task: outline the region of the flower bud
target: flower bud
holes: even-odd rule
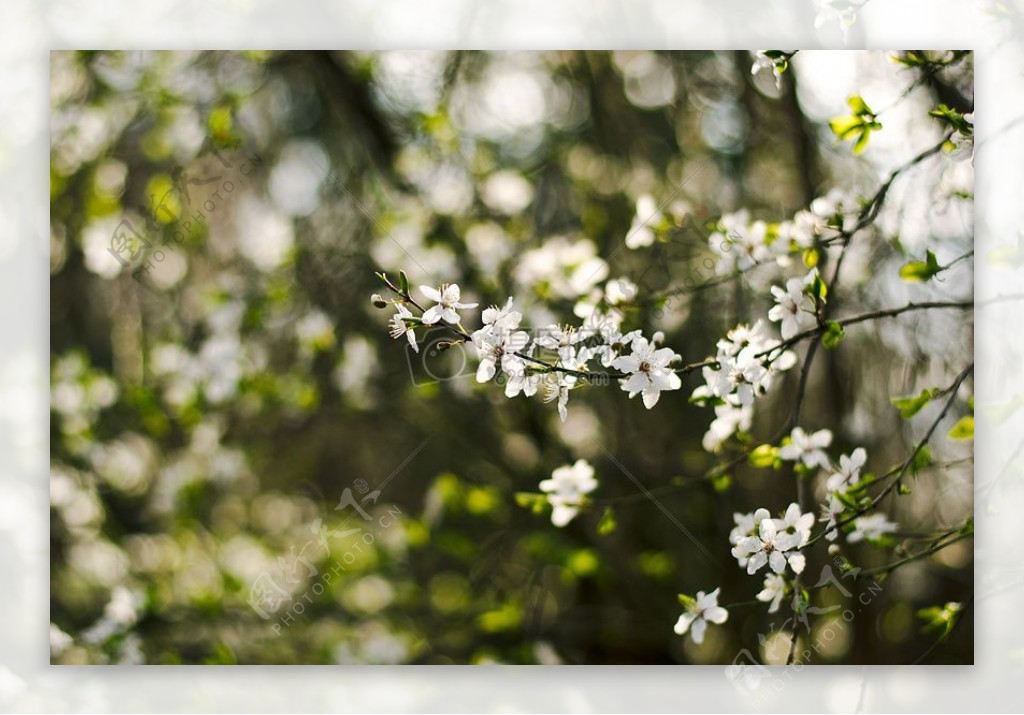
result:
[[[387,307],[387,302],[383,299],[381,295],[375,293],[371,297],[371,302],[374,307],[379,309],[383,309]]]
[[[652,337],[652,343],[659,346],[663,344],[665,340],[665,334],[661,331],[656,331]]]
[[[839,544],[831,544],[828,549],[828,554],[831,556],[835,556],[839,554],[841,550]]]

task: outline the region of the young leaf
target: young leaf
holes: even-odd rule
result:
[[[892,404],[899,410],[902,418],[907,419],[911,418],[927,405],[933,399],[942,391],[934,388],[923,390],[919,395],[915,395],[896,397],[891,399]]]
[[[401,270],[399,274],[400,284],[399,283],[400,289],[403,295],[409,295],[410,290],[410,286],[408,277],[405,271]]]
[[[971,415],[966,415],[959,420],[953,427],[948,434],[951,439],[964,440],[974,439],[974,417]]]
[[[822,336],[822,343],[825,348],[830,350],[836,347],[845,335],[845,330],[837,321],[828,321],[825,332]]]
[[[899,275],[902,279],[911,282],[923,282],[930,279],[942,271],[943,267],[939,265],[934,253],[929,249],[926,253],[926,260],[909,262],[900,268]]]
[[[617,527],[617,522],[612,509],[609,505],[604,511],[597,527],[598,533],[603,536],[612,533]]]
[[[773,446],[769,444],[762,444],[753,450],[749,456],[749,461],[752,466],[763,468],[774,467],[777,457],[777,449]]]
[[[520,492],[514,493],[514,498],[518,506],[529,509],[536,514],[542,513],[547,503],[547,499],[544,495],[536,493]]]

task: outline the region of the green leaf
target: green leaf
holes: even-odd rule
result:
[[[828,291],[826,283],[816,271],[813,281],[807,286],[806,290],[817,302],[822,303],[826,302]]]
[[[928,249],[925,261],[913,261],[902,266],[899,272],[899,276],[903,279],[910,282],[923,282],[930,279],[945,269],[940,266],[933,252]]]
[[[803,251],[802,256],[804,264],[809,268],[814,268],[819,262],[820,255],[818,250],[814,248],[808,248]]]
[[[973,439],[974,435],[974,417],[971,415],[964,415],[953,427],[948,434],[951,439],[962,440],[966,440]]]
[[[825,348],[830,350],[836,347],[845,335],[845,329],[836,321],[828,321],[826,325],[826,330],[822,337],[822,343]]]
[[[612,508],[609,505],[604,511],[597,527],[598,533],[603,536],[610,534],[617,528],[617,522]]]
[[[902,418],[909,419],[915,415],[937,396],[941,394],[941,390],[934,388],[930,388],[922,391],[919,395],[915,395],[896,397],[891,399],[892,404],[899,410]]]
[[[911,473],[916,475],[920,470],[928,466],[932,463],[932,455],[930,449],[926,446],[924,446],[915,454],[909,466],[909,469]]]
[[[919,610],[918,615],[925,623],[922,629],[927,632],[941,631],[940,638],[945,638],[952,630],[963,611],[963,604],[956,602],[949,602],[941,607],[935,606]]]
[[[399,285],[401,292],[405,295],[409,295],[410,291],[410,286],[408,277],[405,271],[401,270],[399,274],[399,278],[400,282]]]
[[[688,595],[681,593],[677,595],[679,602],[683,607],[687,609],[691,609],[696,608],[696,600],[692,597]]]
[[[731,485],[731,477],[727,472],[714,477],[712,481],[712,485],[715,491],[720,492],[727,491]]]

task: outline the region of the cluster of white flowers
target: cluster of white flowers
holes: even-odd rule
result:
[[[795,363],[796,357],[792,351],[783,351],[777,355],[772,354],[781,342],[769,335],[763,322],[759,320],[751,326],[741,325],[728,332],[725,338],[718,341],[715,364],[703,367],[704,383],[693,392],[692,401],[704,404],[714,402],[716,416],[704,438],[703,444],[706,451],[717,452],[727,439],[738,431],[749,430],[753,412],[754,397],[766,394],[778,372],[790,369]]]
[[[806,565],[805,556],[798,551],[808,543],[814,520],[813,514],[802,513],[797,503],[791,503],[781,519],[772,518],[768,510],[761,508],[750,514],[734,514],[735,525],[728,540],[733,544],[732,553],[739,565],[752,575],[768,564],[770,571],[766,576],[762,590],[757,596],[758,600],[770,603],[769,612],[776,612],[789,584],[785,577],[787,567],[795,574],[802,573]]]
[[[739,271],[745,271],[760,263],[764,262],[773,256],[770,247],[772,237],[768,230],[768,224],[763,221],[751,221],[749,212],[745,209],[734,213],[723,215],[720,219],[716,230],[708,237],[709,246],[718,257],[715,269],[717,275],[727,275]]]
[[[715,274],[724,275],[746,271],[759,264],[774,261],[782,266],[790,265],[790,254],[813,248],[817,242],[829,240],[851,230],[859,220],[861,208],[856,196],[841,188],[834,188],[825,195],[814,199],[808,208],[796,212],[792,218],[773,224],[760,220],[751,220],[750,212],[745,209],[721,216],[714,232],[708,238],[709,247],[717,257]]]
[[[841,455],[837,466],[831,466],[832,473],[825,480],[826,500],[822,507],[821,521],[825,522],[825,538],[832,542],[839,536],[838,521],[846,509],[852,492],[862,481],[861,471],[866,462],[866,451],[862,448],[857,448],[849,455]],[[882,513],[856,517],[853,521],[853,529],[847,536],[848,543],[856,543],[863,540],[874,541],[896,530],[899,526],[890,520]]]
[[[521,291],[534,290],[540,295],[574,300],[586,294],[594,287],[609,277],[609,265],[598,255],[596,245],[587,238],[570,239],[562,236],[556,236],[545,241],[542,246],[525,252],[519,260],[514,270],[514,278]]]
[[[857,198],[846,190],[839,188],[832,188],[826,195],[813,200],[809,208],[797,212],[792,219],[780,223],[777,230],[780,241],[780,250],[799,250],[811,248],[817,240],[828,240],[853,229],[859,219],[861,208]]]
[[[547,500],[552,508],[551,521],[557,527],[564,527],[574,518],[586,501],[586,496],[598,486],[593,467],[584,459],[579,459],[572,465],[568,465],[557,468],[552,472],[551,478],[541,481],[539,487],[547,496]]]
[[[444,284],[439,288],[420,286],[420,293],[435,304],[423,310],[422,316],[415,316],[407,306],[415,303],[399,288],[393,286],[385,280],[386,284],[400,296],[390,302],[375,293],[370,300],[378,308],[393,304],[396,310],[390,321],[390,335],[397,339],[405,335],[412,349],[419,351],[414,329],[421,325],[447,325],[457,339],[469,339],[476,351],[479,362],[475,377],[479,383],[489,382],[501,373],[505,381],[505,395],[511,398],[521,394],[530,397],[539,394],[544,401],[557,401],[560,418],[566,420],[569,391],[583,384],[588,375],[593,375],[589,363],[596,360],[605,369],[615,369],[621,387],[631,398],[640,395],[645,407],[653,409],[663,391],[679,390],[683,384],[672,366],[681,356],[660,345],[665,336],[658,332],[648,340],[639,330],[623,334],[621,330],[622,314],[613,309],[598,309],[597,303],[613,305],[632,300],[637,287],[625,279],[610,280],[579,327],[553,324],[532,335],[519,327],[524,315],[514,308],[513,298],[509,297],[504,307],[492,306],[482,312],[482,327],[470,334],[462,326],[458,310],[475,308],[477,303],[462,303],[458,284]]]
[[[653,197],[648,194],[643,194],[637,198],[635,206],[635,213],[625,239],[625,246],[632,250],[653,245],[657,237],[658,232],[671,225],[667,220],[666,216]],[[669,219],[678,224],[682,222],[691,209],[690,205],[685,201],[678,199],[668,203],[666,209]]]

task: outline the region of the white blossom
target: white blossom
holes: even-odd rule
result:
[[[795,427],[790,436],[790,442],[779,448],[778,458],[789,461],[799,461],[808,467],[820,467],[825,468],[829,466],[829,459],[824,449],[832,443],[832,432],[826,429],[820,430],[811,434],[806,433],[801,427]]]
[[[786,589],[786,578],[780,574],[768,573],[765,578],[763,588],[756,596],[757,600],[764,602],[769,602],[768,612],[773,613],[777,612],[779,608]]]
[[[738,432],[745,432],[750,429],[753,416],[753,407],[749,405],[736,406],[727,403],[715,406],[716,419],[712,421],[702,440],[702,448],[711,453],[717,453],[728,438]]]
[[[395,306],[397,310],[396,314],[392,316],[390,323],[390,334],[392,338],[397,339],[404,334],[407,338],[410,345],[417,353],[419,349],[414,331],[406,322],[406,318],[410,318],[414,315],[404,305],[399,303]]]
[[[694,603],[687,608],[677,621],[674,627],[674,632],[681,636],[689,632],[697,645],[702,644],[708,623],[719,624],[725,623],[728,618],[728,610],[718,605],[717,601],[720,589],[716,587],[714,591],[706,594],[702,591],[698,591]]]
[[[730,533],[729,540],[734,547],[746,538],[752,536],[756,536],[759,532],[760,522],[765,519],[770,519],[770,512],[764,508],[760,508],[753,512],[745,514],[737,513],[733,514],[735,525]],[[745,558],[740,561],[740,567],[746,567],[746,560]]]
[[[822,515],[819,520],[826,523],[825,530],[825,538],[829,541],[834,541],[838,535],[838,518],[845,510],[845,504],[838,497],[835,493],[829,493],[827,502],[822,505]]]
[[[800,536],[789,532],[779,532],[777,520],[762,517],[759,522],[756,535],[744,537],[732,548],[732,554],[742,566],[745,562],[747,574],[754,574],[767,564],[774,573],[781,574],[788,563],[795,573],[801,573],[805,564],[804,555],[797,553],[788,553],[799,546]]]
[[[606,302],[612,306],[633,301],[636,297],[638,292],[638,286],[627,278],[619,278],[608,281],[605,287],[604,294]]]
[[[742,210],[735,213],[722,216],[719,222],[720,230],[709,235],[709,246],[719,257],[715,270],[717,275],[727,275],[737,271],[745,271],[769,258],[771,254],[768,244],[767,224],[762,221],[751,222],[747,210]]]
[[[501,308],[494,306],[485,309],[482,314],[482,322],[485,328],[489,327],[495,330],[517,330],[522,319],[522,315],[520,312],[513,310],[513,298],[509,297],[505,306]]]
[[[754,62],[751,69],[751,75],[757,75],[763,69],[769,69],[773,71],[776,88],[781,90],[781,81],[782,73],[772,58],[767,56],[763,50],[756,51]]]
[[[961,162],[969,160],[973,161],[974,149],[974,140],[973,135],[955,131],[951,136],[949,141],[953,145],[953,149],[949,152],[949,156],[956,161]]]
[[[576,345],[584,338],[584,334],[569,326],[550,325],[542,331],[542,334],[534,340],[538,346],[557,351],[561,360],[573,360],[576,356]]]
[[[540,482],[539,489],[547,494],[547,499],[552,507],[552,523],[558,527],[564,527],[576,516],[580,508],[586,502],[586,495],[598,487],[598,483],[594,476],[594,469],[585,459],[579,459],[572,465],[566,465],[555,469],[550,478]]]
[[[856,448],[849,456],[845,455],[840,456],[838,469],[827,478],[825,485],[828,492],[844,493],[860,481],[860,472],[866,461],[866,451],[862,448]]]
[[[506,374],[515,374],[525,369],[524,360],[517,354],[526,349],[530,341],[529,335],[524,331],[498,331],[482,329],[473,334],[472,338],[480,360],[476,375],[477,382],[483,383],[488,381],[495,376],[498,365]]]
[[[848,534],[847,539],[849,543],[855,543],[862,540],[875,541],[887,534],[892,533],[898,528],[898,524],[891,521],[881,512],[867,516],[862,516],[855,519],[853,523],[854,529]]]
[[[663,217],[653,197],[645,194],[637,198],[635,215],[625,239],[625,245],[631,249],[635,249],[652,245],[655,239],[654,227],[661,223]]]
[[[637,337],[631,342],[632,354],[619,357],[612,361],[612,365],[615,369],[631,374],[621,382],[622,389],[628,392],[630,399],[640,393],[646,409],[652,409],[659,399],[660,392],[680,389],[682,383],[680,378],[669,365],[680,357],[668,348],[658,348],[643,337]]]
[[[807,278],[793,278],[787,281],[785,288],[777,286],[772,286],[771,291],[777,303],[768,311],[768,319],[773,322],[780,322],[780,331],[784,340],[789,340],[801,332],[814,327],[817,323],[814,302],[805,289],[816,273],[812,272]]]
[[[458,284],[443,284],[439,289],[424,285],[420,287],[421,293],[428,299],[438,304],[428,309],[423,313],[422,322],[428,325],[435,324],[442,320],[453,325],[460,323],[460,319],[456,309],[470,309],[476,307],[477,303],[464,304],[460,302],[461,295]]]

